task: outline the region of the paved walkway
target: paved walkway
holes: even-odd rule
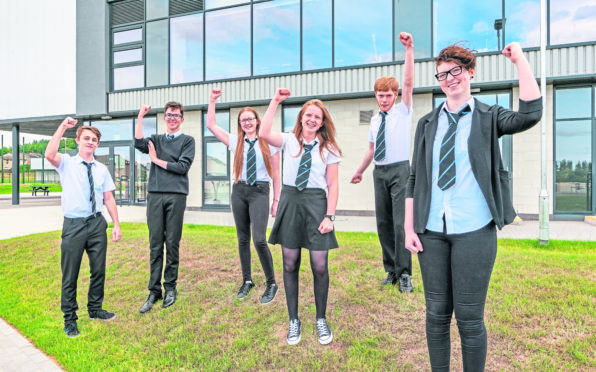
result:
[[[35,233],[60,230],[62,226],[62,214],[58,195],[47,197],[32,197],[27,194],[22,194],[20,206],[12,206],[10,196],[0,196],[0,240]],[[13,328],[0,318],[0,371],[61,371],[54,361],[46,356]],[[550,221],[549,226],[549,239],[554,240],[591,240],[596,241],[596,224],[584,222]],[[233,225],[233,218],[230,212],[220,212],[186,211],[185,216],[185,223],[192,224]],[[498,233],[499,238],[530,239],[538,239],[539,229],[539,221],[523,221],[507,226]],[[336,220],[336,231],[352,231],[375,232],[376,228],[375,217],[338,216]],[[145,207],[139,206],[118,207],[120,220],[124,222],[145,222]],[[127,231],[122,231],[125,236]],[[272,218],[268,223],[272,224]]]

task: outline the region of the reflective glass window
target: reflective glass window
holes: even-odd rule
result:
[[[205,9],[210,9],[229,6],[234,5],[245,3],[249,3],[251,1],[243,0],[205,0],[205,6],[204,4]]]
[[[251,30],[250,25],[250,6],[242,6],[233,8],[220,10],[206,13],[205,18],[205,22],[206,31],[205,40],[206,80],[212,80],[238,77],[249,76],[251,72],[250,58],[251,56],[250,41]]]
[[[300,0],[274,0],[253,5],[253,62],[253,74],[257,75],[281,73],[300,70]]]
[[[555,99],[556,105],[556,119],[579,118],[587,118],[591,116],[591,87],[583,87],[585,88],[565,89],[560,89],[556,90],[556,95]]]
[[[116,119],[118,120],[113,120],[95,121],[90,124],[99,129],[101,133],[101,138],[100,142],[128,140],[132,140],[133,126],[132,128],[133,123],[132,119]]]
[[[144,68],[143,64],[138,66],[135,66],[119,68],[115,68],[113,71],[113,86],[114,90],[127,89],[138,88],[144,86]]]
[[[374,63],[387,62],[392,60],[393,25],[392,20],[392,0],[375,0],[373,6],[369,0],[343,0],[334,2],[335,52],[335,67],[358,65]]]
[[[159,20],[161,21],[150,22],[146,24],[146,70],[147,74],[146,81],[146,86],[153,86],[168,85],[168,79],[168,20]]]
[[[230,131],[230,118],[229,111],[223,111],[221,112],[216,112],[216,122],[218,126],[224,130],[229,133]],[[213,136],[213,134],[207,129],[206,124],[205,124],[204,127],[204,131],[203,136],[206,137]],[[203,115],[203,121],[206,123],[206,115],[207,114]]]
[[[126,50],[122,51],[114,52],[113,59],[113,63],[116,64],[132,62],[138,61],[142,61],[142,48],[137,48],[135,49]]]
[[[227,163],[228,149],[223,143],[219,142],[210,142],[206,143],[205,147],[206,151],[206,176],[214,177],[221,176],[227,176]]]
[[[203,81],[203,14],[200,13],[181,17],[172,18],[170,22],[170,78],[171,84],[185,83],[199,81]]]
[[[564,121],[556,123],[556,150],[555,173],[555,211],[586,211],[591,210],[591,170],[592,150],[591,146],[592,136],[590,120],[580,120],[576,121]]]
[[[302,107],[303,106],[284,106],[282,116],[282,132],[292,132],[295,126],[297,119],[299,113]]]
[[[214,205],[216,206],[221,205],[229,205],[230,195],[230,182],[221,180],[205,180],[204,183],[204,205]]]
[[[126,30],[128,31],[115,32],[113,35],[113,44],[114,46],[122,44],[134,42],[138,42],[142,41],[142,28],[136,28],[138,29]]]
[[[435,0],[433,4],[434,40],[434,55],[438,55],[441,49],[449,45],[460,42],[467,47],[481,52],[494,51],[498,50],[504,36],[502,30],[496,31],[494,21],[503,19],[502,6],[502,0],[467,1],[463,0]]]
[[[134,193],[135,203],[146,203],[147,188],[151,162],[149,155],[141,153],[139,150],[135,149],[135,173],[136,181],[134,184]],[[145,117],[143,120],[143,137],[149,137],[157,132],[157,121],[156,117]]]
[[[399,33],[402,31],[412,34],[414,42],[414,58],[427,58],[432,56],[431,31],[431,0],[406,0],[395,2],[395,23],[396,25],[394,43],[395,43],[395,60],[401,61],[405,59],[405,49],[399,40]]]
[[[571,1],[565,0],[550,0],[550,44],[561,44],[585,42],[596,40],[596,27],[593,26],[596,21],[596,3],[592,0],[575,0]]]
[[[332,63],[332,11],[331,0],[303,0],[302,4],[302,31],[303,53],[302,58],[303,70],[308,70],[330,68]]]
[[[169,10],[168,8],[169,4],[169,0],[146,0],[146,19],[148,20],[158,18],[167,17],[169,14]]]
[[[506,0],[505,5],[506,22],[503,26],[506,39],[505,45],[512,42],[519,42],[522,47],[535,47],[540,45],[540,0]]]

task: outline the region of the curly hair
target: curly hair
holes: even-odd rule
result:
[[[438,56],[434,60],[437,67],[440,63],[448,62],[452,62],[463,67],[464,69],[469,70],[475,69],[476,65],[476,60],[475,51],[461,46],[456,44],[448,46],[441,50]]]

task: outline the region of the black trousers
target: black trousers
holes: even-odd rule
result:
[[[274,284],[275,280],[272,256],[266,238],[266,232],[269,214],[269,199],[270,187],[268,182],[259,182],[253,186],[242,183],[234,183],[231,198],[232,210],[237,232],[238,247],[243,279],[244,282],[248,281],[252,281],[251,268],[251,251],[250,242],[252,225],[252,236],[255,248],[259,257],[261,265],[265,274],[267,284]]]
[[[375,209],[378,235],[382,249],[383,266],[386,272],[395,272],[398,277],[403,273],[412,274],[412,263],[411,252],[405,249],[405,239],[404,226],[406,182],[409,176],[409,161],[403,161],[387,165],[375,166],[373,174],[375,197]]]
[[[450,371],[450,326],[454,311],[461,340],[463,367],[464,371],[484,371],[487,349],[487,338],[484,320],[484,310],[489,283],[497,252],[497,238],[495,226],[493,222],[482,228],[472,232],[460,234],[449,234],[427,231],[419,236],[424,250],[418,254],[424,288],[426,305],[426,335],[432,371]]]
[[[178,276],[179,260],[179,245],[182,233],[184,212],[186,207],[187,195],[176,193],[160,193],[150,192],[147,196],[147,223],[149,231],[150,255],[150,278],[148,287],[149,291],[160,297],[162,294],[161,281],[163,269],[163,277],[164,281],[163,286],[166,290],[175,290]],[[166,262],[164,271],[164,242],[166,253]]]
[[[78,303],[76,299],[78,278],[83,254],[86,250],[88,256],[90,269],[90,281],[87,307],[88,311],[101,310],[104,296],[104,290],[107,244],[107,223],[104,217],[99,213],[87,218],[64,218],[62,233],[61,252],[62,285],[61,302],[61,308],[65,320],[77,320]]]

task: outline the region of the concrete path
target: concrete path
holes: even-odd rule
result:
[[[22,194],[20,206],[12,206],[10,197],[0,196],[0,240],[36,233],[61,230],[63,216],[61,212],[59,194],[47,197],[32,197],[27,194]],[[45,355],[3,320],[0,317],[0,371],[61,371],[54,361]],[[554,240],[573,240],[596,241],[596,224],[582,222],[550,221],[549,228],[549,239]],[[231,212],[186,211],[184,223],[190,224],[233,225],[233,218]],[[506,227],[498,233],[499,238],[528,239],[538,239],[539,229],[539,221],[523,221]],[[376,232],[375,217],[348,216],[338,216],[335,223],[337,231],[349,231]],[[118,208],[120,220],[124,222],[146,222],[146,208],[142,206],[124,206]],[[126,229],[122,234],[126,236]],[[272,225],[273,219],[268,224]]]

